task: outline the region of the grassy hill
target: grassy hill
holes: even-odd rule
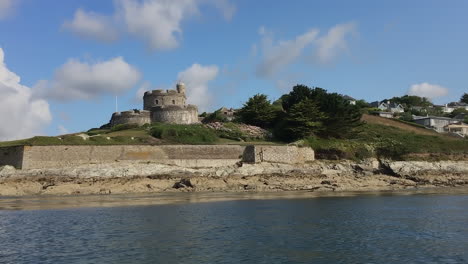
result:
[[[298,144],[311,146],[316,152],[318,158],[331,159],[352,159],[356,160],[373,157],[383,157],[397,159],[441,159],[468,158],[468,140],[440,134],[417,125],[407,123],[369,115],[364,115],[362,119],[364,123],[351,138],[343,139],[311,137],[303,140]],[[152,145],[173,144],[286,144],[265,138],[254,138],[243,130],[243,124],[226,123],[218,126],[156,124],[139,127],[130,125],[120,125],[110,129],[92,129],[86,132],[54,137],[37,137],[21,140],[5,142],[0,142],[0,146],[29,145],[135,145],[148,144]]]

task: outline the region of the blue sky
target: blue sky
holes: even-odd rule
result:
[[[0,123],[9,122],[11,126],[0,128],[0,140],[20,138],[38,134],[54,135],[65,132],[76,132],[99,126],[107,122],[115,108],[115,95],[118,96],[119,110],[142,108],[141,95],[144,90],[160,88],[169,89],[180,79],[187,84],[191,103],[198,104],[201,110],[211,111],[222,106],[238,107],[255,93],[264,93],[274,100],[298,83],[315,86],[369,101],[380,100],[409,93],[429,97],[437,104],[458,100],[463,92],[468,92],[468,1],[461,0],[443,1],[418,0],[408,1],[335,0],[323,1],[297,0],[290,1],[252,0],[69,0],[0,0],[0,46],[3,55],[0,71]]]

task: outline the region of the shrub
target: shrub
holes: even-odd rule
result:
[[[175,143],[188,144],[203,144],[212,143],[216,142],[218,138],[213,130],[207,128],[201,125],[188,125],[166,124],[159,123],[152,126],[150,133],[153,137],[170,141]]]
[[[136,128],[140,127],[139,126],[138,124],[120,124],[113,126],[111,129],[112,132],[120,131],[125,130]]]

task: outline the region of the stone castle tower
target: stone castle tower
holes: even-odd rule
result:
[[[154,90],[145,92],[143,98],[143,110],[141,111],[136,110],[123,112],[114,113],[110,122],[111,125],[134,123],[141,125],[147,123],[153,123],[157,122],[179,124],[191,124],[198,123],[198,108],[194,105],[186,105],[186,89],[183,83],[179,82],[176,86],[176,90]]]

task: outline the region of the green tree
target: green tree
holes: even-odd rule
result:
[[[326,117],[319,109],[317,105],[313,100],[307,98],[291,106],[285,117],[275,130],[275,134],[277,137],[286,141],[291,141],[299,139],[308,137],[316,134],[322,132],[324,128],[323,123]]]
[[[448,115],[453,118],[454,117],[460,114],[464,114],[462,113],[468,114],[468,110],[467,110],[464,108],[457,108]]]
[[[335,137],[340,138],[349,136],[353,132],[353,128],[361,125],[360,119],[362,115],[360,110],[360,106],[356,105],[352,105],[340,95],[336,93],[329,93],[324,89],[317,87],[312,89],[304,85],[296,85],[290,93],[282,97],[283,107],[287,113],[291,107],[305,99],[310,99],[316,103],[320,112],[324,114],[325,117],[323,121],[324,128],[320,135],[327,137]]]
[[[461,96],[460,101],[460,102],[467,103],[468,105],[468,93],[465,93]]]
[[[394,97],[390,99],[391,102],[401,104],[407,109],[413,107],[413,106],[428,107],[433,105],[428,98],[411,95],[405,95],[401,97]]]
[[[265,128],[267,128],[271,126],[276,117],[276,112],[277,112],[268,99],[266,95],[262,94],[257,94],[250,98],[243,106],[240,110],[236,112],[237,121],[248,124]]]

